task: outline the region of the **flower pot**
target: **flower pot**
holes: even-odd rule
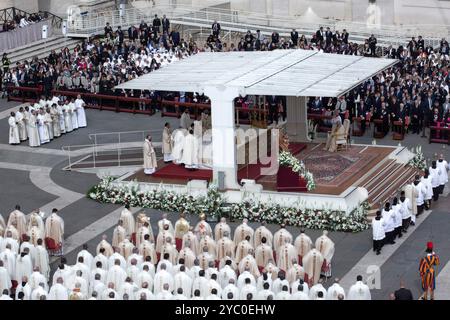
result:
[[[284,166],[280,166],[278,170],[277,177],[277,191],[282,192],[307,192],[306,180],[304,178],[300,177],[298,173],[293,172],[291,168]]]

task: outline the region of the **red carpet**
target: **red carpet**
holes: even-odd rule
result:
[[[188,181],[193,179],[200,180],[206,180],[211,181],[213,175],[212,170],[200,170],[190,171],[184,168],[183,166],[170,163],[159,169],[152,176],[157,178],[174,179],[179,179]],[[239,181],[243,179],[247,179],[258,180],[261,176],[261,168],[269,166],[258,163],[256,164],[249,164],[245,166],[238,170],[237,177]],[[306,144],[296,143],[291,143],[289,146],[291,153],[295,155],[299,153],[306,148]]]

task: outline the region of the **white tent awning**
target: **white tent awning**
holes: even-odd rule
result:
[[[198,92],[203,92],[206,86],[215,86],[236,87],[244,95],[317,96],[336,97],[341,95],[377,73],[395,64],[398,60],[322,53],[317,51],[298,50],[276,50],[268,52],[224,52],[200,53],[130,81],[120,84],[115,88],[122,89]]]

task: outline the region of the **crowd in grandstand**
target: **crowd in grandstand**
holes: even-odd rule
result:
[[[148,98],[157,100],[166,95],[171,95],[168,99],[173,99],[174,93],[167,93],[147,91],[115,90],[114,86],[152,71],[201,51],[243,51],[297,48],[340,54],[376,56],[377,40],[373,35],[366,41],[361,50],[358,44],[350,41],[349,34],[345,29],[341,32],[320,28],[310,39],[293,29],[289,37],[281,37],[276,31],[269,37],[264,36],[258,29],[255,35],[249,30],[237,44],[221,43],[221,28],[219,23],[213,22],[211,33],[203,47],[198,45],[191,39],[185,40],[176,29],[171,29],[170,22],[165,16],[161,19],[156,15],[150,25],[144,21],[123,31],[120,26],[114,31],[110,25],[106,25],[103,37],[85,40],[72,51],[66,48],[57,53],[53,51],[47,58],[21,62],[12,67],[4,64],[3,91],[8,84],[31,87],[42,86],[47,97],[51,95],[51,89],[57,89]],[[443,38],[437,48],[425,44],[425,40],[420,36],[397,48],[384,48],[385,56],[400,60],[396,65],[368,80],[341,98],[312,97],[308,107],[310,112],[331,116],[334,109],[351,120],[360,118],[362,132],[372,120],[381,120],[380,130],[386,134],[395,122],[401,121],[402,125],[406,132],[410,130],[414,133],[420,133],[427,125],[448,126],[450,122],[449,86],[450,78],[448,71],[449,59],[449,43]],[[281,106],[277,104],[272,111],[271,121],[277,121],[279,111],[286,115],[286,105]],[[240,97],[238,102],[251,108],[257,106],[254,97]],[[174,94],[180,99],[189,102],[191,98],[182,92]]]
[[[34,23],[41,21],[43,18],[42,14],[37,13],[33,13],[28,16],[19,14],[15,15],[13,20],[10,20],[4,21],[1,29],[0,32],[4,32],[13,30],[17,28],[22,28]]]

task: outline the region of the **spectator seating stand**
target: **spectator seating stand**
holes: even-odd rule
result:
[[[352,127],[352,135],[355,136],[363,136],[364,134],[364,130],[362,130],[362,119],[359,117],[353,117],[352,120],[353,120]],[[365,119],[364,121],[366,121]]]
[[[380,139],[384,138],[386,134],[383,130],[383,120],[381,119],[375,119],[373,120],[374,124],[373,137],[379,139]]]
[[[393,121],[392,129],[393,133],[393,140],[404,140],[405,128],[403,121],[399,120],[397,121]]]
[[[450,127],[446,127],[430,126],[429,143],[443,143],[450,144]]]

